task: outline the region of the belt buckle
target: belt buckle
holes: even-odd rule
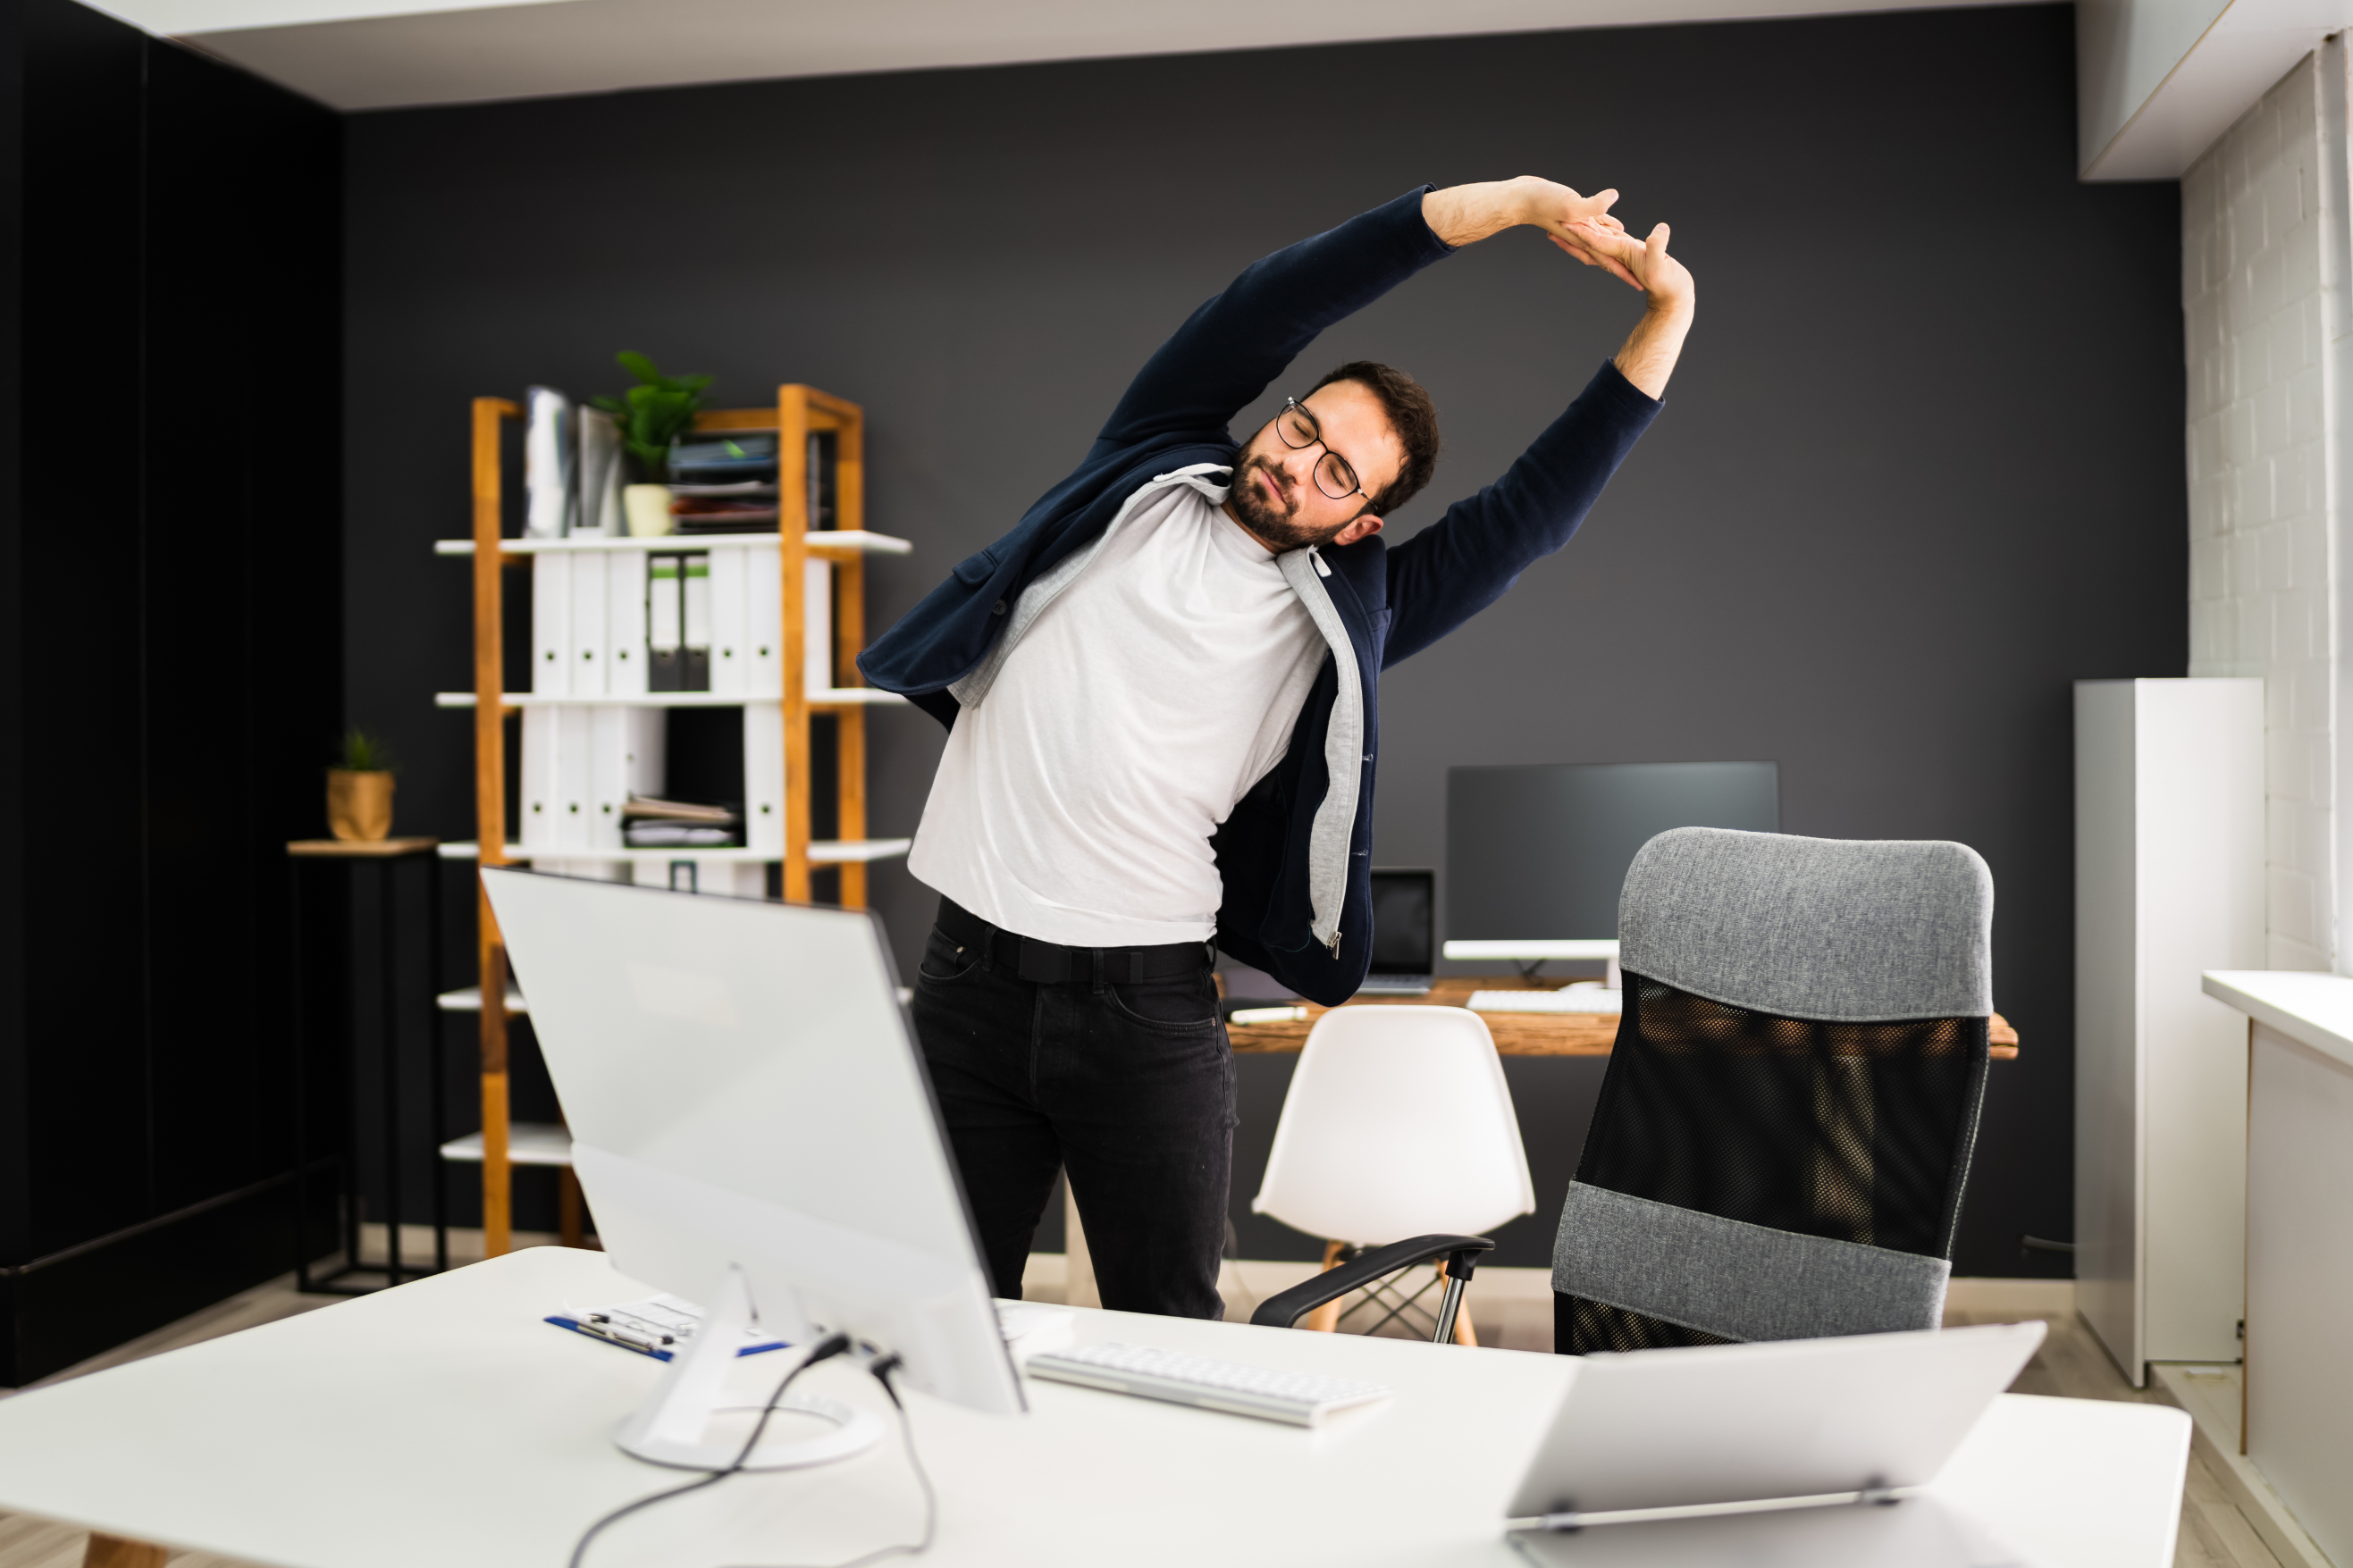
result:
[[[1035,984],[1058,984],[1069,979],[1069,950],[1060,945],[1024,937],[1018,938],[1020,944],[1017,971],[1019,979]]]

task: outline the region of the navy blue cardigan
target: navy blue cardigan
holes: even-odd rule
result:
[[[1337,697],[1337,662],[1327,655],[1280,763],[1241,800],[1210,840],[1223,883],[1218,945],[1314,1001],[1335,1005],[1356,993],[1367,966],[1372,929],[1369,877],[1377,729],[1377,671],[1432,644],[1502,595],[1532,562],[1564,547],[1660,405],[1608,364],[1502,477],[1392,551],[1377,536],[1318,552],[1332,573],[1323,581],[1347,631],[1362,690],[1365,734],[1343,909],[1331,943],[1314,940],[1308,849],[1310,826],[1329,785],[1325,742]],[[1426,186],[1256,262],[1193,314],[1141,369],[1079,468],[1039,500],[1011,531],[955,566],[950,576],[858,658],[873,685],[902,693],[950,726],[960,708],[947,689],[981,663],[1023,589],[1059,562],[1100,536],[1133,491],[1157,477],[1195,463],[1230,467],[1240,450],[1227,426],[1324,330],[1452,252],[1419,216]]]

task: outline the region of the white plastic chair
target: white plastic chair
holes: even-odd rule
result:
[[[1338,1008],[1323,1015],[1309,1036],[1287,1092],[1261,1188],[1251,1209],[1327,1241],[1324,1268],[1335,1268],[1348,1246],[1376,1247],[1434,1232],[1474,1236],[1535,1208],[1533,1186],[1506,1080],[1486,1024],[1476,1013],[1455,1007],[1376,1005]],[[1306,1326],[1329,1331],[1340,1313],[1335,1301],[1303,1319]],[[1457,1320],[1454,1338],[1475,1344],[1467,1314]]]

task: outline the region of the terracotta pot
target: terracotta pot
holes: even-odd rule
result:
[[[395,777],[390,772],[332,769],[327,772],[327,814],[331,832],[335,838],[349,841],[379,841],[388,837],[392,825]]]

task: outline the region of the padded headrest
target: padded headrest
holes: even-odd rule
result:
[[[1849,841],[1686,826],[1658,835],[1637,853],[1625,881],[1619,915],[1623,968],[1715,1001],[1775,1015],[1845,1022],[1989,1016],[1992,1011],[1990,970],[1991,875],[1982,858],[1964,844],[1940,841]]]

